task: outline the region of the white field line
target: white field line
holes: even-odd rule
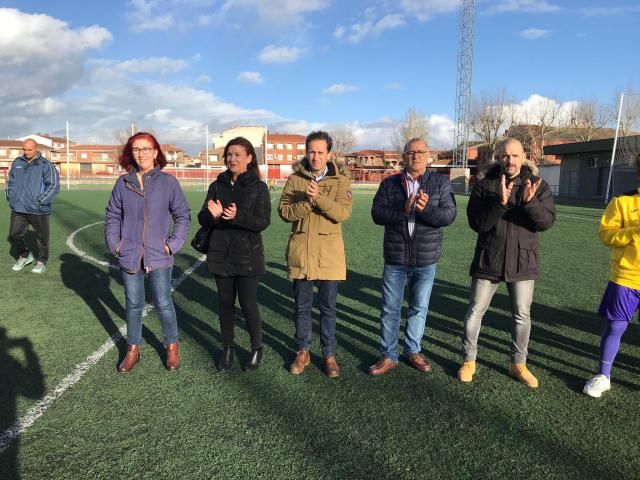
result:
[[[85,373],[111,350],[126,333],[126,323],[96,350],[82,362],[76,365],[73,371],[64,378],[54,389],[49,392],[12,425],[0,435],[0,453],[10,446],[21,434],[38,420],[59,397],[63,395],[65,391],[77,383]],[[102,266],[118,269],[120,268],[107,262],[99,260],[78,248],[73,241],[76,235],[81,231],[104,222],[96,222],[80,228],[71,233],[67,238],[66,245],[80,257]],[[172,292],[204,262],[206,255],[202,255],[189,269],[185,270],[181,276],[172,280]],[[144,318],[154,307],[146,303],[143,313]]]
[[[0,435],[0,453],[10,446],[16,439],[48,410],[51,405],[71,387],[77,383],[90,368],[100,361],[122,338],[126,333],[126,323],[96,350],[82,362],[76,365],[72,372],[62,379],[54,389],[50,391],[10,427]],[[69,248],[80,257],[102,266],[118,269],[115,265],[99,260],[76,247],[73,241],[78,232],[104,222],[97,222],[76,230],[68,236],[66,243]],[[172,280],[172,292],[198,268],[207,256],[203,255],[191,267],[183,272],[181,276]],[[143,313],[143,317],[148,315],[153,309],[152,305],[146,303]]]

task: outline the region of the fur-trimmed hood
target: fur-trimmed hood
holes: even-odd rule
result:
[[[501,162],[493,160],[482,172],[478,173],[477,177],[480,181],[484,178],[497,178],[504,174],[504,166]],[[528,159],[524,159],[522,165],[521,170],[519,175],[527,178],[531,176],[538,176],[539,170],[537,166],[533,162]]]
[[[333,160],[329,160],[327,163],[328,171],[327,176],[334,176],[341,175],[350,178],[350,171],[344,163]],[[299,172],[308,176],[311,176],[308,159],[305,157],[300,160],[293,163],[291,167],[294,172]]]

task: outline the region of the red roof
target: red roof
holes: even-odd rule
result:
[[[267,133],[267,139],[269,143],[305,143],[306,136],[297,134],[283,133]]]
[[[76,150],[99,151],[104,151],[102,150],[111,151],[121,149],[121,145],[106,145],[88,144],[85,145],[71,145],[69,150]]]

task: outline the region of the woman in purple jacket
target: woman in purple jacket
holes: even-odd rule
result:
[[[130,137],[119,158],[120,165],[128,172],[117,180],[106,209],[105,226],[105,240],[109,251],[117,257],[122,273],[125,292],[125,314],[127,326],[127,354],[118,368],[119,372],[126,373],[132,370],[139,361],[143,310],[145,303],[144,274],[149,277],[154,306],[160,318],[166,351],[166,368],[171,371],[180,367],[177,323],[175,310],[171,296],[171,274],[175,254],[184,244],[190,225],[190,209],[176,178],[161,171],[167,162],[160,145],[152,134],[139,132]],[[171,232],[171,218],[174,224]]]

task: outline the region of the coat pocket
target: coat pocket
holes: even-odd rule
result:
[[[518,245],[518,259],[517,272],[520,273],[528,272],[537,270],[537,247],[536,243],[529,240],[519,240]]]
[[[287,263],[289,267],[305,268],[305,256],[307,236],[302,233],[291,233],[286,253]]]

